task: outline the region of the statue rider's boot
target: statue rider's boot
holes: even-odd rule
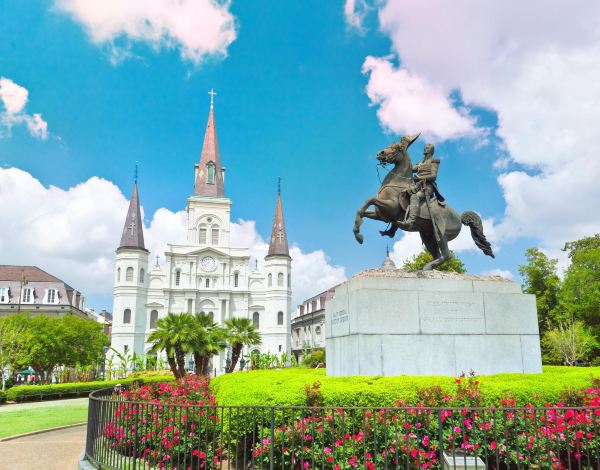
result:
[[[412,194],[410,200],[409,208],[408,210],[409,214],[407,219],[404,221],[400,221],[396,222],[396,225],[403,230],[408,230],[412,229],[416,220],[419,208],[420,198],[418,194]]]

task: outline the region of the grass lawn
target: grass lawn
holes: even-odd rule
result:
[[[35,431],[76,423],[84,422],[87,420],[88,404],[87,400],[64,400],[58,403],[47,402],[48,406],[33,406],[29,407],[26,405],[2,405],[3,408],[0,413],[0,438]],[[10,409],[14,406],[14,410]]]

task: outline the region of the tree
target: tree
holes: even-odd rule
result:
[[[2,391],[6,390],[5,370],[10,368],[11,372],[15,370],[20,366],[19,361],[22,357],[21,352],[23,348],[22,339],[22,335],[25,329],[26,316],[19,314],[17,315],[5,317],[0,319],[0,370],[2,385]]]
[[[528,248],[525,253],[527,264],[519,266],[519,273],[523,278],[523,283],[522,288],[524,293],[536,295],[536,302],[540,332],[543,335],[552,325],[552,317],[558,304],[558,296],[560,289],[560,279],[556,273],[557,259],[550,259],[542,252],[536,248]]]
[[[232,354],[231,363],[225,372],[229,373],[234,371],[242,350],[244,346],[256,346],[261,344],[261,336],[251,319],[235,317],[225,321],[227,332],[227,338],[232,350]]]
[[[429,262],[433,261],[433,258],[429,252],[424,248],[418,255],[413,255],[413,257],[406,260],[405,261],[401,269],[408,271],[420,270]],[[447,272],[454,272],[462,274],[466,272],[466,269],[462,261],[451,251],[451,258],[441,265],[436,268],[437,270]]]
[[[596,235],[565,244],[564,249],[568,253],[571,263],[567,269],[559,294],[560,308],[563,321],[571,321],[581,320],[586,326],[590,327],[597,340],[600,338],[600,233]]]
[[[57,366],[71,367],[95,365],[101,360],[103,346],[108,345],[108,340],[99,323],[73,316],[56,317],[41,314],[26,319],[23,335],[23,362],[27,363],[36,373],[44,383],[49,383]]]
[[[156,330],[151,333],[148,338],[148,342],[153,343],[151,352],[165,351],[170,368],[173,374],[177,378],[185,377],[186,373],[185,366],[185,354],[191,351],[194,340],[194,321],[192,315],[185,313],[179,314],[169,313],[166,317],[159,319],[156,324]]]
[[[211,317],[203,313],[194,315],[194,331],[195,337],[192,346],[195,364],[195,373],[198,375],[208,375],[210,370],[208,370],[211,357],[225,349],[227,345],[226,338],[226,333],[224,329],[219,327],[212,319]]]
[[[580,320],[567,326],[561,325],[547,332],[543,339],[543,341],[551,354],[556,358],[560,358],[561,361],[567,365],[572,366],[582,360],[587,359],[589,355],[598,344],[595,338]]]

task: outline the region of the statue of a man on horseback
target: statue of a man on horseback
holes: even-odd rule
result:
[[[459,216],[454,209],[446,205],[445,200],[440,193],[436,182],[440,161],[433,157],[435,148],[432,144],[426,144],[423,160],[414,166],[408,154],[408,148],[420,135],[404,136],[397,142],[392,144],[377,154],[377,159],[382,166],[390,164],[394,165],[384,179],[376,197],[368,199],[357,212],[353,231],[358,242],[362,243],[364,239],[359,230],[364,217],[389,223],[391,228],[380,232],[382,236],[393,237],[399,228],[405,231],[417,231],[434,260],[422,269],[429,270],[434,268],[450,258],[449,241],[457,237],[463,224],[470,227],[472,237],[477,246],[487,255],[494,257],[492,249],[484,234],[481,218],[474,211],[466,211]]]
[[[410,202],[408,210],[406,212],[407,219],[398,222],[398,227],[404,230],[410,230],[413,226],[417,217],[421,201],[426,198],[430,199],[432,195],[435,196],[437,203],[442,206],[446,205],[445,200],[438,188],[436,180],[440,163],[439,159],[433,157],[435,150],[434,144],[426,144],[424,148],[424,155],[423,160],[414,166],[412,170],[416,174],[414,177],[414,184],[407,190],[410,194]]]

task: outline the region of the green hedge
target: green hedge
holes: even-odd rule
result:
[[[164,382],[174,380],[173,376],[157,376],[159,377],[135,378],[130,378],[118,380],[89,382],[79,382],[58,384],[46,385],[27,385],[12,387],[6,393],[7,399],[13,401],[21,401],[27,398],[36,399],[43,399],[50,396],[61,398],[68,398],[80,395],[84,395],[95,390],[111,387],[117,384],[128,384],[136,380],[141,380],[145,383],[154,382]]]
[[[6,399],[6,392],[5,392],[1,390],[0,391],[0,403],[3,403]]]
[[[224,374],[212,380],[211,385],[217,401],[221,405],[306,405],[305,387],[319,380],[325,406],[394,406],[399,399],[411,404],[415,404],[417,389],[437,385],[449,392],[455,389],[455,377],[431,377],[408,376],[386,377],[327,377],[323,369],[289,368],[278,370],[262,370]],[[521,406],[526,404],[541,405],[546,402],[557,402],[564,388],[583,389],[592,385],[593,381],[600,378],[600,367],[581,368],[573,367],[545,366],[543,374],[503,374],[480,377],[481,391],[488,405],[498,405],[502,399],[511,396],[516,400],[516,404]]]

